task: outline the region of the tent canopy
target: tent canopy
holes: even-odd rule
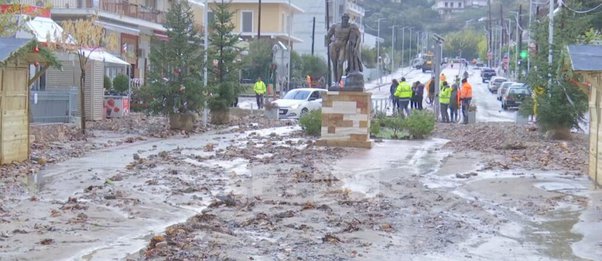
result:
[[[10,37],[0,37],[0,63],[4,63],[7,60],[15,53],[20,49],[27,45],[30,41],[30,39],[18,39]]]
[[[98,49],[92,50],[81,49],[79,52],[83,53],[84,56],[89,56],[89,59],[100,61],[107,63],[117,64],[122,65],[130,65],[129,63],[121,59],[102,49]]]

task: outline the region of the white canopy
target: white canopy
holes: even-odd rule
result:
[[[115,56],[110,53],[103,50],[104,49],[87,50],[83,49],[79,51],[86,56],[87,56],[89,55],[89,59],[100,61],[107,63],[110,63],[124,65],[130,65],[129,63]]]
[[[56,42],[61,40],[63,31],[62,27],[51,19],[44,17],[36,17],[24,23],[26,30],[20,30],[15,37],[20,38],[28,38],[30,39],[35,38],[39,42],[45,43],[48,42]]]

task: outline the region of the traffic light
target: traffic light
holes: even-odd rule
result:
[[[522,59],[526,59],[528,55],[528,54],[527,50],[522,50],[519,55],[520,55],[521,60]]]

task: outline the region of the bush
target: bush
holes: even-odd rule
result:
[[[400,139],[401,137],[401,131],[405,128],[405,124],[404,119],[398,116],[395,116],[391,117],[385,117],[381,119],[380,120],[380,125],[386,128],[393,130],[393,134],[390,136],[395,139]]]
[[[129,88],[129,77],[124,74],[118,74],[113,80],[113,90],[117,92],[117,93],[124,94],[128,92]]]
[[[412,138],[417,139],[422,139],[426,137],[432,133],[435,127],[435,123],[436,119],[433,113],[427,111],[421,110],[423,111],[416,110],[411,113],[408,117],[403,120],[403,124],[405,129],[409,132]]]
[[[300,118],[299,123],[303,130],[306,134],[315,136],[319,136],[321,132],[322,122],[322,117],[321,110],[315,110],[307,113]]]
[[[105,74],[103,82],[103,86],[105,91],[106,92],[110,91],[112,88],[112,82],[110,78],[106,75]]]
[[[373,119],[370,124],[370,135],[373,136],[377,136],[380,132],[381,128],[381,124],[379,119]]]

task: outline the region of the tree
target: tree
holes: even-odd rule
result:
[[[327,66],[326,62],[323,58],[309,55],[305,54],[300,57],[304,75],[310,75],[313,79],[317,80],[322,77],[326,77],[327,71]]]
[[[237,97],[240,90],[240,86],[237,73],[241,65],[236,63],[240,50],[236,47],[239,41],[239,35],[232,33],[235,27],[231,22],[234,15],[230,10],[230,1],[226,1],[222,0],[221,3],[216,3],[213,9],[214,18],[210,25],[210,29],[209,60],[215,63],[210,70],[209,84],[212,94],[209,104],[212,114],[212,123],[221,124],[228,122],[228,109]]]
[[[80,70],[80,84],[79,89],[80,101],[81,131],[85,134],[86,125],[85,122],[86,117],[85,112],[85,103],[84,92],[86,77],[86,66],[92,53],[97,50],[105,48],[110,49],[115,49],[117,44],[114,35],[106,35],[104,28],[96,23],[96,17],[91,18],[65,21],[62,25],[64,30],[63,33],[62,41],[58,44],[70,52],[75,53],[78,57],[78,62]]]
[[[149,56],[151,65],[148,80],[148,90],[153,98],[148,107],[148,112],[170,116],[170,124],[172,128],[179,128],[176,119],[179,115],[191,112],[199,112],[203,107],[205,100],[202,78],[204,54],[201,43],[201,36],[198,30],[193,26],[194,20],[192,9],[186,1],[179,0],[174,2],[166,15],[166,21],[165,25],[168,41],[160,41],[152,46]]]
[[[244,74],[243,78],[254,79],[261,76],[264,80],[268,78],[269,69],[272,62],[272,44],[270,40],[264,39],[259,39],[251,42],[249,45],[248,55],[244,57],[243,61],[244,67]]]
[[[532,66],[529,72],[527,81],[533,90],[544,89],[542,94],[537,96],[536,100],[521,105],[521,113],[528,114],[533,112],[532,104],[537,103],[537,122],[543,131],[549,131],[562,135],[555,137],[562,138],[568,134],[571,128],[579,128],[579,123],[583,118],[587,108],[587,94],[579,86],[580,78],[570,69],[568,56],[566,52],[566,46],[587,38],[587,34],[593,25],[592,21],[598,14],[594,13],[580,14],[562,7],[559,14],[554,17],[554,42],[551,47],[554,55],[553,64],[548,64],[548,22],[535,24],[532,29],[538,53],[530,57]],[[565,4],[576,8],[578,0],[566,0]]]
[[[462,30],[464,31],[455,32],[447,34],[445,37],[446,40],[444,44],[444,52],[453,56],[459,56],[470,59],[475,58],[480,56],[480,52],[483,44],[482,43],[486,41],[485,35],[472,30]]]

